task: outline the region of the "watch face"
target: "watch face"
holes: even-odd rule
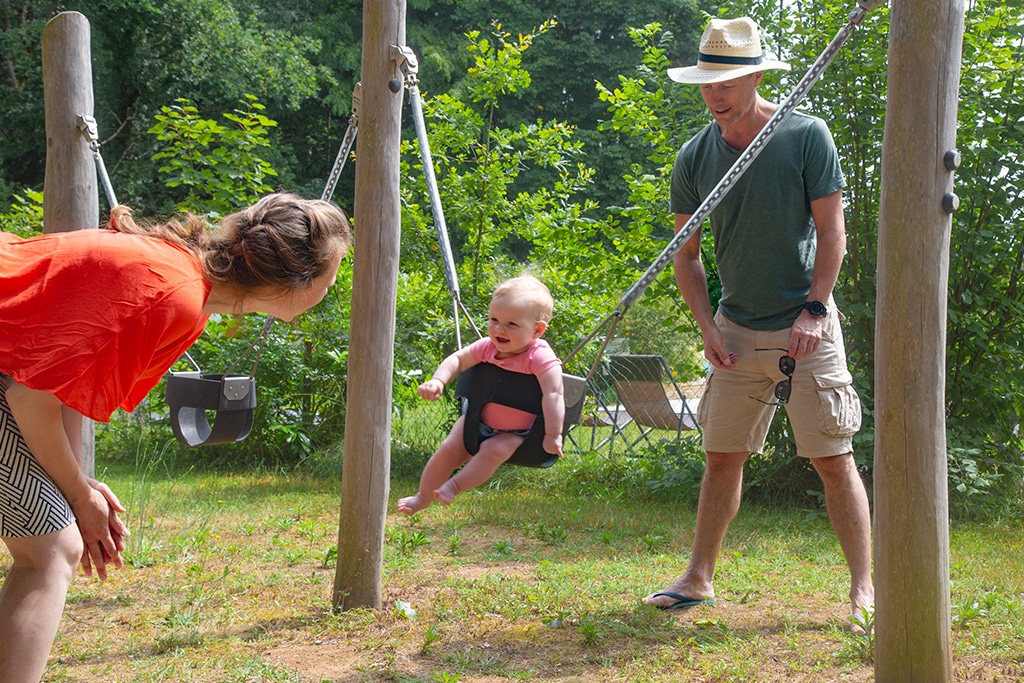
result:
[[[817,301],[806,302],[805,307],[813,316],[820,317],[826,316],[827,312],[825,305]]]

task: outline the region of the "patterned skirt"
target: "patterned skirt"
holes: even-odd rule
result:
[[[6,391],[13,380],[8,376],[0,373],[0,537],[26,537],[43,535],[64,529],[76,520],[66,499],[30,452],[14,419],[6,399]]]

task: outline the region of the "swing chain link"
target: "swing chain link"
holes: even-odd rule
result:
[[[356,83],[353,90],[351,112],[347,129],[333,166],[321,196],[321,200],[328,201],[332,197],[339,177],[354,143],[358,130],[361,102],[361,90],[362,86],[361,81]]]

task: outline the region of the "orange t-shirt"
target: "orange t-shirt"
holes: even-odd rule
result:
[[[154,237],[91,229],[42,235],[27,239],[0,232],[0,370],[28,387],[52,393],[66,405],[95,420],[107,422],[117,406],[131,412],[202,332],[209,316],[202,313],[211,286],[204,280],[197,257],[186,249]]]

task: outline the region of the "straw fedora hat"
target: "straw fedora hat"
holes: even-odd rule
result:
[[[784,62],[763,58],[761,42],[757,25],[749,16],[735,19],[711,19],[703,33],[699,49],[698,62],[695,66],[667,69],[668,76],[676,82],[699,84],[715,83],[768,69],[790,70],[790,65]]]

